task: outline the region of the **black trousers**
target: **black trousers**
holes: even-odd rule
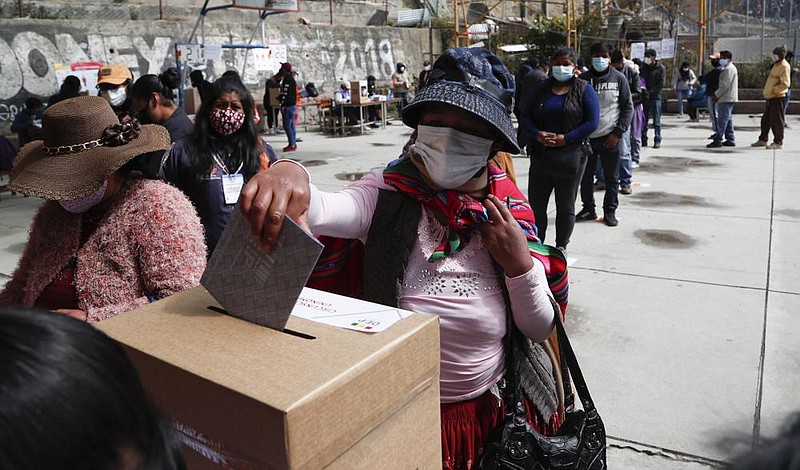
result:
[[[529,174],[528,195],[534,214],[539,239],[544,243],[548,224],[548,217],[547,213],[550,196],[555,191],[556,215],[556,246],[566,248],[570,240],[575,224],[575,203],[579,184],[581,180],[586,163],[586,158],[582,158],[577,175],[572,177],[553,176],[546,174],[541,165],[535,158],[531,158],[531,168]]]
[[[758,139],[765,142],[768,141],[770,129],[772,131],[774,144],[783,144],[785,123],[784,106],[784,98],[774,98],[766,101],[766,108],[761,120],[761,133]]]
[[[588,159],[587,165],[583,175],[580,190],[582,203],[584,209],[595,210],[594,188],[593,181],[598,158],[602,164],[605,180],[605,194],[603,204],[603,211],[614,211],[618,206],[618,195],[619,189],[618,185],[620,156],[619,145],[615,145],[612,149],[606,149],[603,147],[606,137],[599,137],[601,138],[591,139],[592,154]]]

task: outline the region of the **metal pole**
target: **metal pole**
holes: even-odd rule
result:
[[[333,0],[329,0],[329,11],[330,21],[330,25],[333,25],[334,23],[333,8]]]
[[[787,24],[787,37],[791,32],[792,23],[793,11],[793,5],[794,1],[793,0],[789,0],[789,12]]]
[[[762,0],[762,20],[761,43],[761,54],[763,57],[765,50],[765,45],[766,23],[766,0]]]
[[[163,0],[159,0],[159,19],[162,20],[163,20]]]
[[[746,0],[746,8],[745,29],[745,38],[749,38],[749,22],[750,4],[750,0]],[[747,44],[747,41],[745,41],[745,44]]]
[[[19,0],[18,4],[19,10],[19,16],[20,18],[24,17],[24,11],[23,4],[23,0]]]

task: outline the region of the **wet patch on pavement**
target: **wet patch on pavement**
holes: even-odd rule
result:
[[[367,170],[362,172],[351,172],[339,173],[334,176],[339,180],[346,181],[355,181],[360,179],[369,172]]]
[[[643,159],[640,164],[638,171],[651,172],[682,172],[694,168],[717,167],[722,165],[720,163],[712,162],[708,160],[687,158],[688,157],[677,157],[655,156],[654,157]]]
[[[673,249],[687,248],[696,245],[697,241],[690,236],[675,230],[645,230],[641,229],[634,232],[634,236],[640,240],[646,245],[658,248]]]
[[[308,167],[312,167],[326,165],[328,162],[324,160],[299,160],[299,161],[303,166]]]
[[[708,202],[705,198],[697,196],[689,195],[676,194],[658,191],[648,191],[644,192],[637,192],[626,198],[638,205],[645,206],[661,206],[665,205],[674,206],[713,207],[722,207],[718,205]]]
[[[710,149],[704,146],[700,147],[694,147],[686,149],[687,151],[704,153],[705,154],[713,153],[714,154],[719,154],[723,153],[727,154],[738,153],[742,153],[742,150],[737,149],[733,147],[721,147]]]
[[[796,209],[784,209],[776,211],[775,210],[775,215],[778,215],[793,218],[800,219],[800,210]]]

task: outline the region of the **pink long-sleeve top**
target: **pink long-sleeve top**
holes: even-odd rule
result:
[[[505,282],[508,288],[515,325],[533,341],[542,341],[549,336],[554,320],[549,291],[542,264],[534,258],[534,266],[529,272],[513,278],[498,279],[489,254],[478,231],[461,252],[436,262],[426,261],[447,231],[424,206],[418,232],[406,270],[399,301],[400,308],[437,315],[440,320],[441,346],[441,402],[449,403],[472,399],[481,395],[491,388],[504,374],[505,360],[503,339],[506,331],[506,309],[500,282]],[[321,192],[312,185],[309,218],[310,228],[315,234],[366,240],[380,189],[390,189],[384,182],[380,171],[376,170],[342,191],[333,193]]]

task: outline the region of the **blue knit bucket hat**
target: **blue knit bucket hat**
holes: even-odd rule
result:
[[[516,154],[520,152],[511,116],[515,86],[514,77],[500,59],[487,50],[480,48],[455,48],[447,50],[434,64],[429,79],[410,104],[403,109],[402,120],[408,127],[416,128],[426,104],[433,103],[444,103],[467,111],[479,117],[498,130],[504,138],[505,144],[502,150]]]

